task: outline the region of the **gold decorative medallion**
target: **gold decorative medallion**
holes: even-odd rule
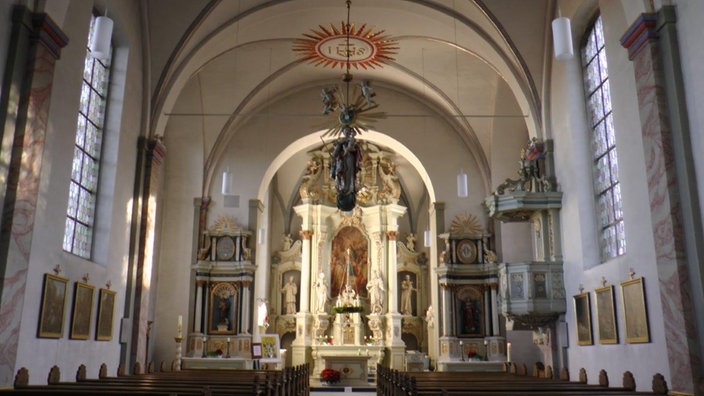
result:
[[[319,25],[319,30],[311,29],[311,33],[304,33],[305,38],[295,40],[293,50],[301,55],[301,60],[319,66],[345,69],[348,65],[357,69],[363,69],[381,67],[383,63],[395,60],[390,56],[395,54],[397,49],[397,42],[388,35],[383,35],[384,30],[375,32],[365,24],[356,30],[354,25],[341,22],[339,27],[333,24],[326,27]]]

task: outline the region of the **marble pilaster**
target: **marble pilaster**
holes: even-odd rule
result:
[[[59,58],[61,49],[68,43],[68,38],[46,14],[32,14],[26,7],[17,5],[13,10],[11,34],[5,73],[9,97],[8,106],[0,111],[15,116],[0,127],[4,128],[0,136],[14,136],[6,182],[2,192],[4,196],[0,237],[0,266],[3,270],[0,291],[0,338],[6,346],[0,356],[0,386],[12,384],[17,356],[17,347],[27,276],[39,190],[39,184],[43,162],[43,155],[51,97],[55,62]]]
[[[673,140],[666,95],[666,81],[662,66],[657,14],[642,14],[621,39],[621,44],[627,49],[634,66],[638,103],[640,111],[641,129],[650,204],[650,211],[658,277],[657,284],[660,289],[663,321],[665,325],[665,342],[672,375],[669,382],[672,389],[677,391],[692,392],[696,386],[701,392],[702,384],[701,359],[697,356],[698,344],[694,312],[691,304],[685,243],[677,169],[677,160],[673,148]]]

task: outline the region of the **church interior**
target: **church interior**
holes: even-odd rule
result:
[[[616,383],[628,371],[637,390],[650,391],[658,375],[672,395],[704,394],[704,231],[704,131],[703,31],[704,3],[696,0],[99,0],[7,0],[0,3],[0,204],[2,208],[0,251],[0,389],[13,387],[19,370],[27,369],[30,384],[43,384],[55,365],[66,380],[82,364],[89,379],[117,372],[199,370],[279,370],[307,365],[311,387],[325,383],[328,369],[346,386],[373,386],[382,368],[409,372],[500,372],[528,366],[598,384],[603,371]]]

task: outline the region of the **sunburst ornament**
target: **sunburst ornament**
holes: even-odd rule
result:
[[[351,67],[363,69],[381,67],[386,63],[395,60],[391,56],[396,54],[398,42],[389,35],[384,35],[385,30],[375,31],[363,23],[358,29],[352,24],[343,22],[338,26],[331,23],[328,28],[319,24],[319,30],[311,29],[311,33],[304,33],[305,38],[294,40],[293,51],[297,52],[303,62],[308,62],[318,66],[345,69]]]
[[[451,233],[456,234],[467,234],[478,235],[483,233],[483,228],[479,220],[475,216],[466,212],[457,215],[453,220],[450,229]]]

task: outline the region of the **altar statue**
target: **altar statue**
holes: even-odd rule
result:
[[[325,313],[325,306],[327,299],[328,291],[328,287],[325,278],[325,274],[321,271],[318,276],[318,280],[315,282],[314,286],[316,290],[317,294],[317,300],[316,313]]]
[[[411,251],[415,251],[415,247],[416,235],[412,233],[409,233],[406,238],[406,247]]]
[[[293,241],[290,234],[283,234],[282,239],[282,251],[287,251],[291,248]]]
[[[407,274],[402,282],[401,287],[401,313],[404,315],[413,315],[413,309],[411,301],[411,294],[417,290],[413,285],[410,275]]]
[[[296,314],[296,302],[297,286],[294,281],[294,277],[290,276],[288,281],[281,290],[282,294],[284,294],[284,303],[285,305],[284,314]]]
[[[435,321],[433,309],[431,304],[431,306],[429,306],[426,312],[425,319],[428,329],[430,329],[434,327]]]
[[[379,314],[382,313],[383,309],[384,294],[385,290],[383,281],[377,270],[374,270],[371,278],[367,284],[367,289],[369,292],[371,313]]]
[[[356,179],[358,171],[362,169],[362,151],[360,146],[354,137],[356,132],[349,126],[343,127],[344,138],[339,138],[331,155],[330,176],[336,181],[337,195],[337,206],[340,210],[349,211],[353,209],[356,204]]]

